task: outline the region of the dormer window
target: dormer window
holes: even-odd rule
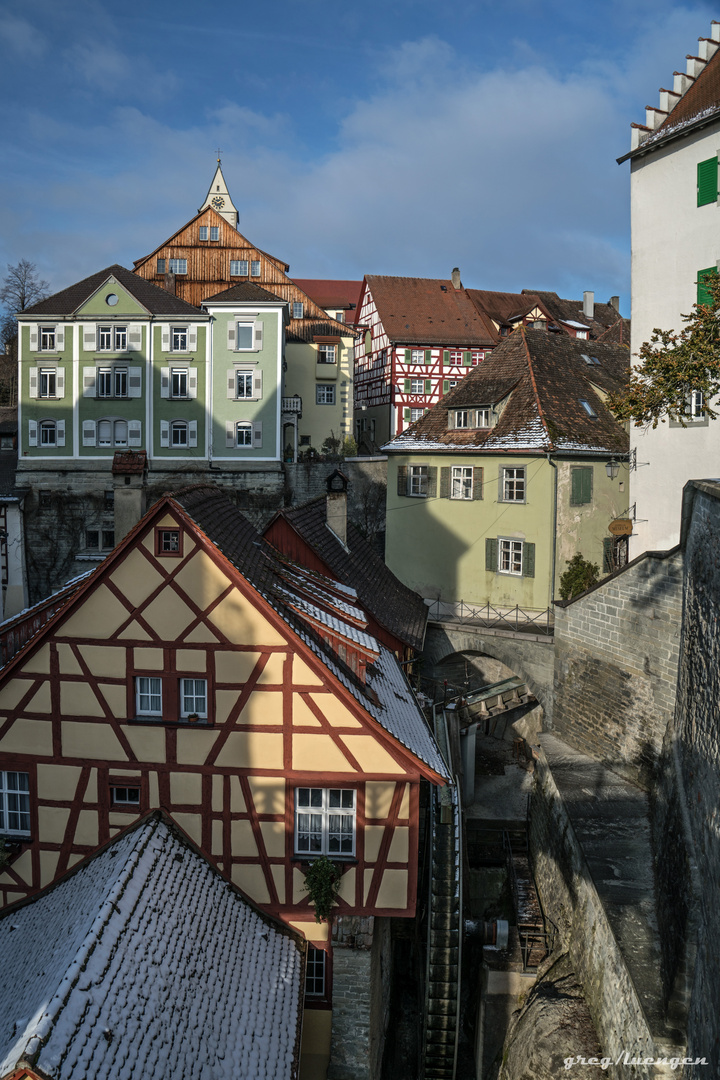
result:
[[[464,429],[487,428],[494,426],[496,418],[490,406],[483,406],[471,409],[452,410],[449,414],[449,425],[458,429]]]
[[[457,410],[455,414],[455,428],[468,428],[473,426],[471,419],[471,410]]]

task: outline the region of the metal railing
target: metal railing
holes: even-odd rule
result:
[[[488,603],[484,605],[471,604],[464,601],[446,602],[438,600],[429,605],[428,622],[455,622],[466,625],[472,625],[552,636],[554,631],[554,614],[552,608],[547,608],[541,611],[533,610],[524,610],[517,605],[513,608],[498,608]]]

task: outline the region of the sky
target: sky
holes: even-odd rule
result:
[[[183,0],[107,4],[89,0],[0,0],[0,122],[2,129],[0,180],[0,271],[26,257],[56,291],[115,262],[130,267],[193,217],[204,200],[219,156],[244,236],[290,264],[290,276],[360,279],[365,273],[447,278],[458,265],[464,286],[500,290],[547,289],[575,299],[591,288],[599,302],[620,294],[623,314],[630,315],[629,165],[615,163],[630,148],[630,123],[644,121],[644,106],[658,104],[658,88],[667,87],[719,12],[707,4],[641,0],[530,2],[526,0],[362,0],[272,0],[201,5]]]

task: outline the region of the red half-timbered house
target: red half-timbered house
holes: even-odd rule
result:
[[[342,869],[336,916],[413,916],[416,907],[420,785],[445,783],[447,771],[395,656],[373,634],[354,590],[278,556],[217,488],[199,487],[161,499],[97,570],[75,586],[56,610],[48,606],[29,641],[21,626],[5,627],[7,658],[0,672],[0,781],[3,790],[0,829],[12,855],[0,876],[0,896],[4,905],[34,894],[153,808],[162,808],[220,871],[262,909],[301,931],[314,946],[309,959],[314,999],[306,1002],[304,1052],[319,1062],[328,1059],[332,1019],[331,948],[327,923],[318,924],[304,884],[310,860],[325,853]]]

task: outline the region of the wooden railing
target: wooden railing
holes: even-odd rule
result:
[[[454,622],[465,625],[472,625],[552,636],[554,631],[554,615],[551,607],[543,610],[524,610],[517,605],[513,608],[498,608],[488,603],[484,605],[471,604],[464,601],[451,602],[438,600],[429,605],[428,622]]]

